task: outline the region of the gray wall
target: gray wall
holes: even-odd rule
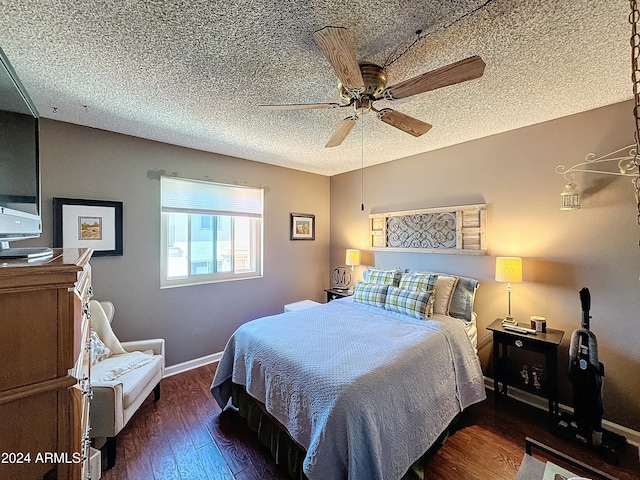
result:
[[[52,245],[52,197],[123,201],[124,219],[123,257],[96,257],[91,261],[96,299],[112,300],[116,307],[114,330],[121,340],[161,337],[166,339],[168,366],[222,351],[232,332],[242,323],[261,316],[282,312],[284,304],[306,298],[321,301],[329,282],[329,178],[293,170],[169,145],[118,134],[44,119],[41,126],[41,157],[44,234],[34,245]],[[158,175],[162,171],[183,177],[265,188],[264,233],[264,278],[160,290],[160,184]],[[289,216],[290,212],[316,214],[316,241],[289,241]]]
[[[580,212],[560,212],[559,195],[565,182],[554,170],[556,165],[580,163],[588,153],[604,154],[633,142],[632,102],[620,104],[364,169],[365,213],[360,211],[360,172],[325,177],[43,119],[41,144],[44,236],[21,245],[50,245],[52,228],[51,197],[66,197],[124,201],[124,256],[92,259],[96,296],[116,303],[115,331],[123,340],[156,337],[166,337],[168,366],[221,351],[234,328],[248,320],[281,311],[284,304],[306,298],[322,301],[332,267],[343,265],[345,248],[362,248],[364,264],[432,269],[476,277],[481,283],[476,302],[481,337],[489,323],[506,312],[506,287],[493,281],[495,256],[516,255],[524,257],[524,282],[513,286],[513,312],[521,322],[534,314],[547,316],[550,327],[566,330],[560,356],[566,360],[570,333],[580,325],[579,289],[587,285],[592,292],[592,329],[598,337],[601,360],[608,371],[604,386],[605,418],[640,431],[640,385],[636,380],[640,365],[640,332],[638,328],[640,256],[635,202],[630,179],[584,174],[575,179],[584,192]],[[162,170],[190,178],[265,187],[265,247],[264,278],[163,290],[159,288],[159,238],[160,226],[158,173]],[[367,217],[369,213],[480,202],[488,203],[488,256],[367,253]],[[317,228],[315,242],[289,241],[289,212],[315,213]],[[480,353],[484,368],[490,374],[490,340],[482,339]],[[563,381],[562,401],[571,404],[569,385]]]
[[[523,283],[513,285],[512,309],[517,320],[528,321],[530,315],[546,315],[549,327],[566,331],[560,353],[563,404],[571,404],[570,387],[564,374],[571,332],[580,327],[581,309],[578,292],[584,285],[590,289],[592,297],[592,330],[597,336],[601,362],[605,363],[606,377],[604,384],[605,418],[640,431],[640,318],[640,255],[636,205],[631,179],[604,175],[577,174],[576,181],[583,191],[581,211],[560,212],[560,194],[565,182],[554,170],[557,164],[572,165],[582,161],[590,151],[599,156],[633,143],[632,102],[627,102],[368,168],[364,172],[365,213],[360,211],[360,171],[331,177],[331,266],[343,265],[345,248],[359,248],[366,251],[368,244],[368,214],[372,213],[486,202],[488,209],[488,256],[478,256],[364,252],[363,263],[375,266],[428,269],[475,277],[481,282],[476,301],[480,338],[489,332],[484,327],[507,312],[506,286],[494,281],[495,256],[511,255],[523,257]],[[491,373],[490,357],[491,343],[489,336],[481,341],[480,355],[486,372]],[[355,276],[361,276],[363,265]]]

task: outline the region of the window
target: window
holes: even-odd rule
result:
[[[263,189],[168,177],[161,177],[161,288],[258,277],[262,276],[262,241]]]

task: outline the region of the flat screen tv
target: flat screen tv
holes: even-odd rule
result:
[[[39,237],[42,232],[40,186],[39,151],[39,115],[1,48],[0,51],[0,258],[15,257],[39,257],[53,254],[50,248],[9,248],[9,242]]]

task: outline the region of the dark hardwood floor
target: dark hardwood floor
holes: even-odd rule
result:
[[[234,412],[222,412],[208,391],[217,365],[212,364],[164,379],[161,383],[162,395],[159,403],[154,403],[152,394],[118,436],[116,466],[102,473],[103,480],[169,480],[173,479],[216,480],[286,480],[286,474],[275,465],[266,449],[259,444],[253,434]],[[425,467],[426,479],[459,480],[514,479],[524,454],[525,437],[529,436],[624,480],[639,479],[640,466],[637,448],[628,445],[616,468],[601,460],[590,448],[558,438],[549,432],[545,413],[532,407],[507,399],[495,406],[491,391],[486,401],[469,408],[447,441],[428,455]]]

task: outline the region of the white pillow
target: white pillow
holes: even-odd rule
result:
[[[438,275],[435,283],[434,292],[433,312],[436,314],[448,315],[452,299],[452,295],[458,281],[458,277],[454,276]]]

